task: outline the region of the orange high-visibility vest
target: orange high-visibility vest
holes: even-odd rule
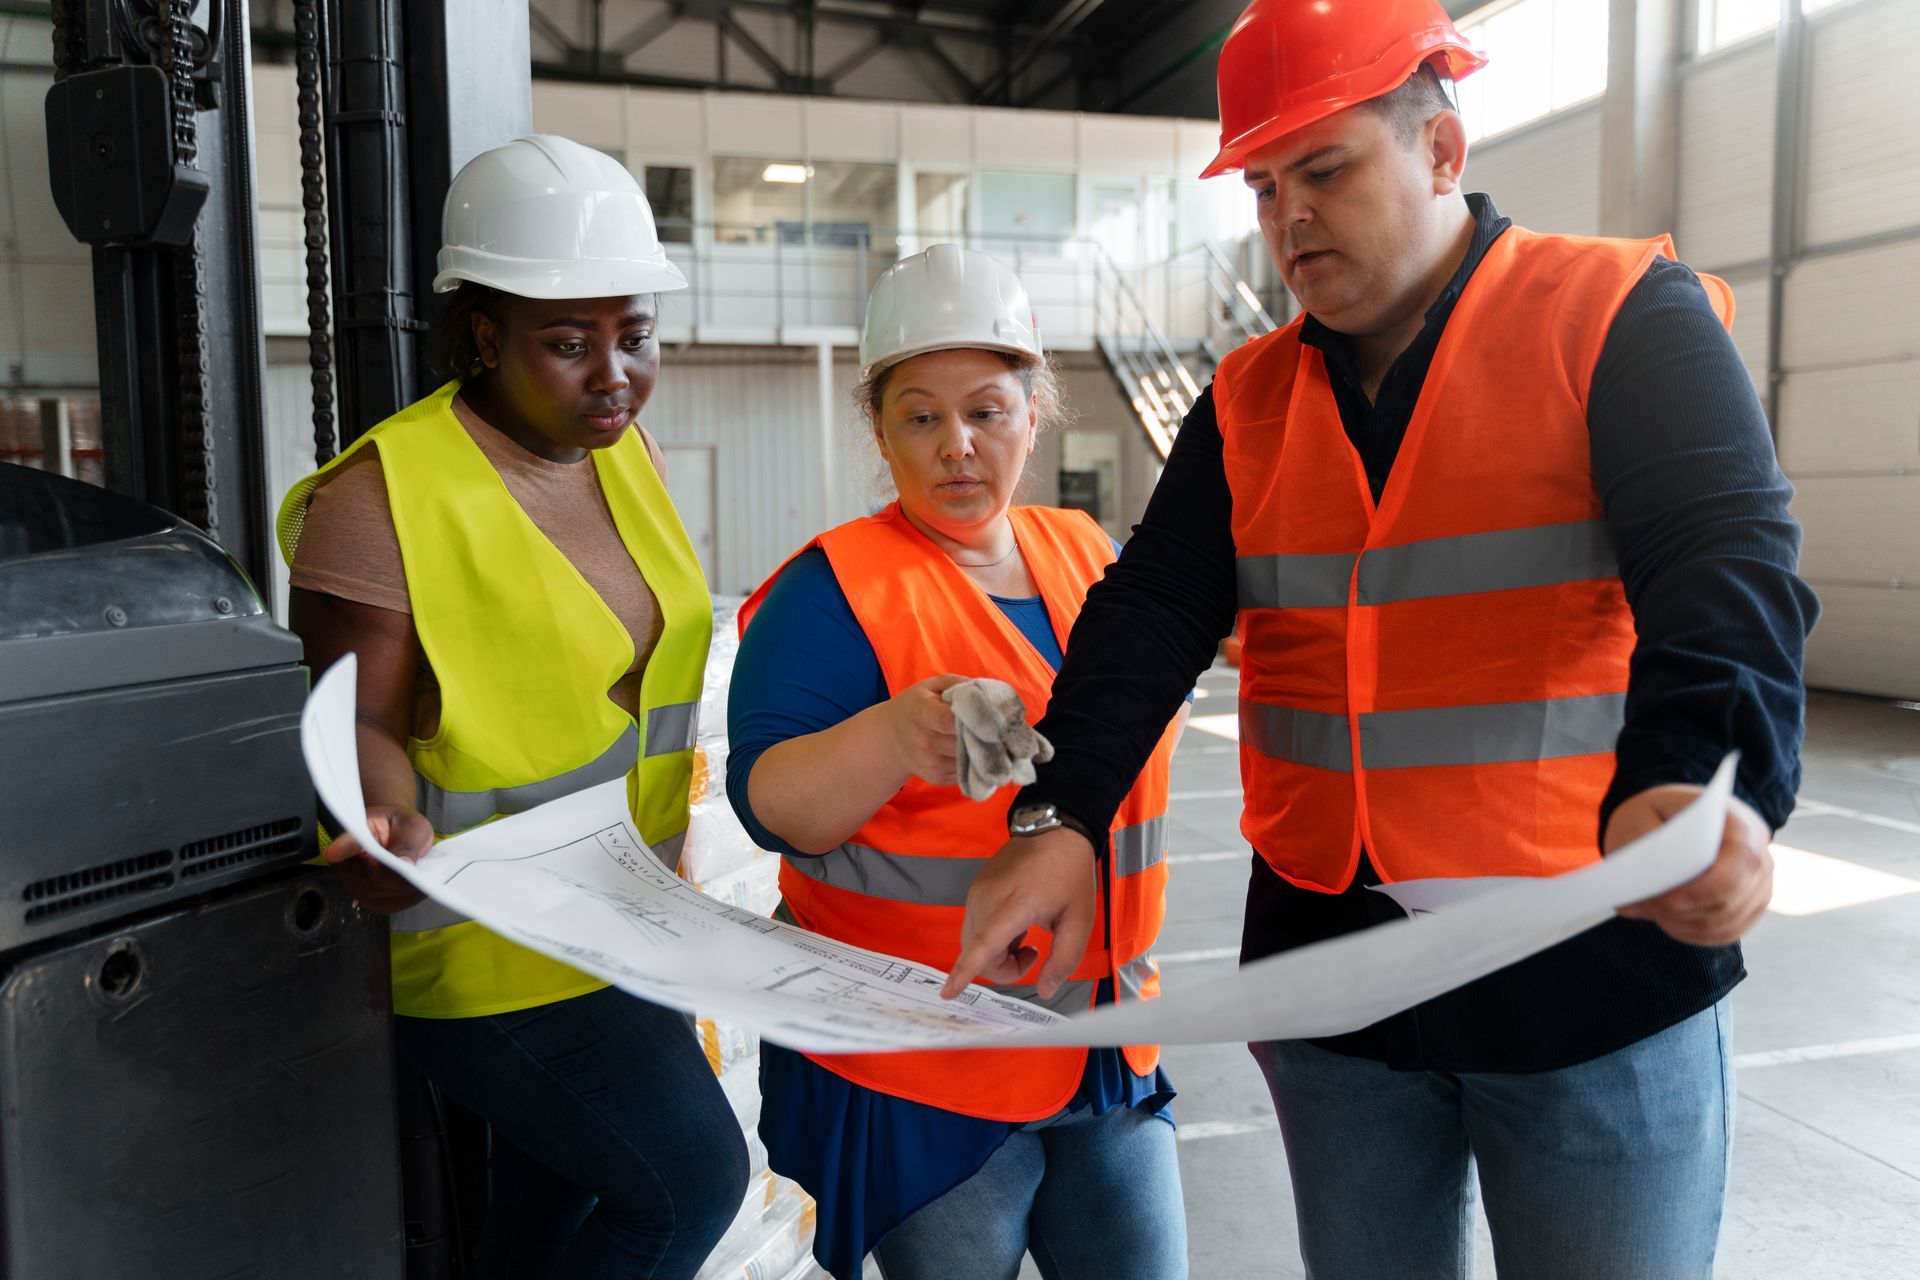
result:
[[[1007,816],[1016,788],[1005,787],[987,802],[971,802],[954,786],[937,787],[913,778],[845,844],[821,857],[787,857],[779,879],[785,904],[797,923],[813,932],[944,970],[957,960],[966,895],[976,873],[1007,841]],[[1014,686],[1031,722],[1040,719],[1056,673],[987,595],[902,515],[896,502],[877,515],[843,524],[817,538],[879,662],[890,694],[935,675],[989,676]],[[1088,951],[1048,1006],[1062,1012],[1091,1007],[1100,981],[1112,981],[1116,1000],[1146,999],[1159,995],[1158,971],[1150,953],[1165,914],[1165,810],[1173,737],[1170,725],[1115,818],[1104,859],[1102,900]],[[1072,1099],[1084,1072],[1088,1050],[1077,1049],[921,1051],[884,1055],[808,1055],[814,1062],[863,1087],[974,1117],[1023,1122],[1054,1114]],[[1088,590],[1114,558],[1111,540],[1085,512],[1016,506],[1010,513],[1017,542],[1063,649]],[[1131,1070],[1144,1077],[1158,1064],[1158,1046],[1131,1046],[1123,1051]],[[1004,993],[1037,1002],[1037,967]],[[740,611],[743,632],[772,579]]]
[[[1213,387],[1232,499],[1242,652],[1240,719],[1245,836],[1282,878],[1308,889],[1339,893],[1351,883],[1364,844],[1382,878],[1554,875],[1597,859],[1597,807],[1612,777],[1635,634],[1591,472],[1586,410],[1590,380],[1616,312],[1656,255],[1672,257],[1670,240],[1629,241],[1540,235],[1513,228],[1497,238],[1467,284],[1444,331],[1378,507],[1343,424],[1321,353],[1300,341],[1298,323],[1239,348],[1221,363]],[[1732,296],[1721,280],[1701,277],[1724,323],[1731,325]]]

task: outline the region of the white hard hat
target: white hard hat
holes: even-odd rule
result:
[[[443,238],[433,290],[447,293],[466,280],[521,296],[546,299],[614,297],[686,288],[686,277],[665,255],[648,202],[631,173],[610,155],[556,135],[531,135],[481,153],[466,164],[452,180],[443,210]]]
[[[868,302],[860,348],[863,376],[926,352],[947,349],[976,348],[1040,357],[1042,353],[1036,318],[1026,289],[1010,269],[986,253],[939,243],[890,267],[876,282]]]

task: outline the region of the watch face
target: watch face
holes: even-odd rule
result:
[[[1013,810],[1009,816],[1009,828],[1015,832],[1024,833],[1047,829],[1058,824],[1057,815],[1053,804],[1024,805]]]

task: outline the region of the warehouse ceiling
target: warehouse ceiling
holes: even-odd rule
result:
[[[1219,45],[1246,0],[529,0],[534,72],[544,78],[669,87],[1207,117],[1215,115],[1214,69]],[[253,0],[256,45],[264,56],[284,56],[291,43],[293,0]],[[1486,0],[1446,0],[1456,16],[1481,6]]]

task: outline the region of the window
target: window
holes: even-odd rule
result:
[[[1075,179],[1070,175],[990,172],[979,174],[980,228],[987,240],[986,250],[1003,255],[1062,252],[1075,230]]]
[[[1142,212],[1137,187],[1096,185],[1091,190],[1090,236],[1116,265],[1126,267],[1138,265],[1142,260]]]
[[[967,207],[969,180],[965,174],[919,172],[915,174],[916,231],[922,245],[942,242],[963,241],[968,233]]]
[[[728,157],[714,158],[715,239],[721,243],[773,243],[844,248],[871,247],[880,252],[893,252],[897,219],[897,169],[893,165]]]
[[[1770,29],[1776,25],[1780,14],[1780,0],[1698,0],[1697,52],[1706,53]],[[1831,6],[1840,0],[1802,0],[1802,11],[1807,14]]]
[[[1503,132],[1605,92],[1607,75],[1608,7],[1604,0],[1518,0],[1485,8],[1459,24],[1460,33],[1489,57],[1489,65],[1456,85],[1470,140]]]
[[[771,243],[781,223],[804,224],[806,213],[806,166],[795,164],[801,171],[801,182],[787,180],[786,161],[770,161],[765,158],[714,157],[713,164],[715,240],[721,243]]]
[[[643,183],[646,196],[656,220],[661,240],[666,243],[691,243],[693,219],[693,172],[690,168],[647,165],[644,169]]]
[[[812,243],[819,247],[870,248],[891,258],[895,252],[898,217],[898,170],[896,165],[815,161],[806,187]]]

